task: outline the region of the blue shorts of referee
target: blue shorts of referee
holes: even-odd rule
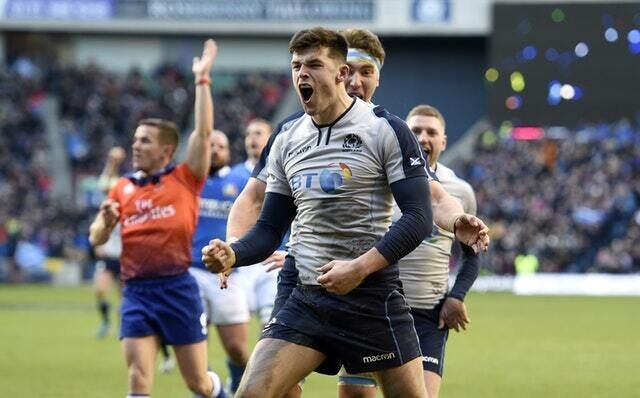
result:
[[[177,276],[126,280],[122,295],[120,338],[133,338],[154,335],[160,336],[163,342],[169,345],[181,345],[197,343],[207,338],[207,322],[195,279],[186,272]]]

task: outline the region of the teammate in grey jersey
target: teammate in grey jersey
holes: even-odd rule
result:
[[[203,260],[210,270],[217,272],[263,260],[275,249],[289,225],[293,221],[289,250],[300,272],[300,282],[285,305],[267,327],[251,358],[237,396],[277,397],[288,391],[303,377],[327,360],[328,373],[336,373],[341,363],[351,372],[371,371],[376,373],[388,397],[427,397],[420,367],[421,359],[413,322],[399,287],[397,261],[416,247],[431,230],[432,221],[425,161],[415,137],[401,120],[379,107],[375,108],[347,94],[344,83],[348,74],[346,62],[347,45],[344,37],[329,29],[315,28],[296,33],[290,42],[292,77],[306,114],[291,122],[290,128],[275,139],[269,163],[269,175],[264,205],[258,222],[242,239],[230,245],[217,239],[203,249]],[[389,230],[392,212],[392,195],[404,214]]]
[[[407,301],[411,307],[423,354],[423,365],[425,382],[430,398],[438,396],[443,366],[444,347],[449,327],[459,328],[464,326],[466,315],[462,301],[464,294],[477,275],[477,255],[467,247],[469,254],[465,258],[463,269],[456,285],[443,307],[441,303],[448,289],[448,266],[454,235],[452,229],[447,230],[439,225],[434,236],[422,242],[418,248],[398,262]],[[440,183],[432,183],[432,201],[435,186],[443,186],[448,193],[462,202],[462,207],[466,213],[475,215],[475,199],[470,186],[456,177],[453,171],[436,162],[446,143],[444,132],[444,120],[436,108],[420,106],[414,109],[406,119],[429,158],[430,167],[435,169]],[[375,34],[365,29],[348,29],[342,32],[351,46],[347,60],[350,67],[350,74],[347,87],[349,93],[367,101],[371,100],[379,84],[380,70],[385,59],[384,48]],[[339,398],[375,398],[377,384],[374,378],[365,374],[347,374],[343,368],[339,374]],[[444,210],[434,207],[434,218]],[[461,300],[453,299],[451,294],[457,295]],[[396,207],[394,217],[400,215]]]

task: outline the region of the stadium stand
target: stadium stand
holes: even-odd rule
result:
[[[170,64],[163,64],[147,74],[135,69],[123,76],[103,69],[99,65],[63,66],[50,59],[40,62],[19,56],[11,65],[0,69],[0,201],[0,281],[49,280],[50,272],[59,266],[59,262],[48,260],[64,258],[84,262],[90,255],[86,237],[88,224],[102,198],[97,187],[97,178],[109,148],[117,143],[129,149],[133,130],[138,120],[144,117],[162,117],[176,121],[184,135],[188,134],[192,124],[193,87],[189,72]],[[216,126],[230,134],[235,160],[240,161],[244,152],[242,133],[244,125],[254,117],[271,118],[289,83],[287,75],[275,73],[222,73],[216,75],[215,103],[225,105],[216,107]],[[51,194],[52,176],[50,168],[50,153],[44,131],[43,103],[46,97],[58,99],[59,124],[71,170],[75,200],[56,198]]]
[[[623,120],[617,123],[590,125],[574,131],[560,128],[546,129],[543,140],[514,140],[509,133],[516,130],[505,129],[497,133],[489,129],[481,135],[476,145],[474,160],[466,165],[465,176],[476,189],[480,216],[488,221],[493,234],[492,248],[484,263],[489,273],[510,274],[515,272],[513,265],[515,256],[522,253],[534,254],[540,261],[539,272],[638,272],[640,268],[639,250],[635,248],[640,228],[640,215],[638,211],[640,200],[640,130]]]

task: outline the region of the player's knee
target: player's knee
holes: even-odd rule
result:
[[[377,389],[374,387],[355,385],[341,385],[338,389],[339,395],[338,393],[339,398],[376,398]]]
[[[257,382],[249,377],[245,374],[235,395],[234,394],[234,398],[274,398],[280,395],[270,391],[271,389],[269,383]]]
[[[153,374],[152,375],[153,369],[146,369],[143,367],[132,364],[128,370],[130,382],[131,386],[137,391],[143,391],[148,389],[151,385]]]
[[[188,389],[195,394],[203,396],[207,396],[210,394],[213,387],[211,378],[206,374],[197,376],[191,375],[189,376],[185,375],[184,378]]]

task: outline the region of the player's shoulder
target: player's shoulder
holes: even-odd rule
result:
[[[380,105],[376,105],[371,108],[372,113],[383,128],[388,127],[389,130],[394,132],[397,135],[402,135],[411,134],[410,130],[403,119],[392,113]]]
[[[277,135],[283,132],[287,131],[299,121],[300,121],[305,117],[306,113],[301,110],[291,114],[280,121],[277,125],[273,135]]]

